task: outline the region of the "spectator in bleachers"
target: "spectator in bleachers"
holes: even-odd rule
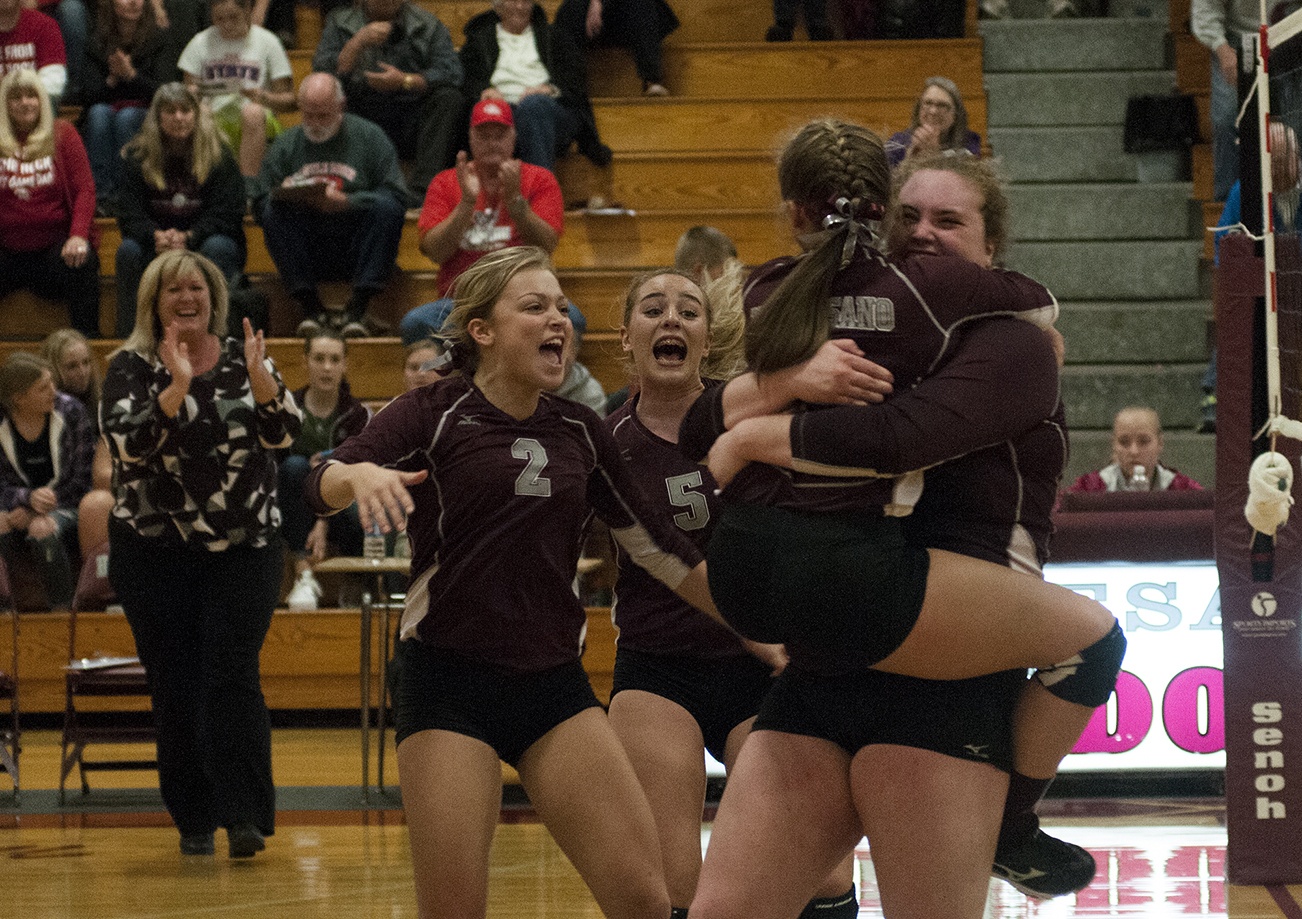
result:
[[[687,229],[677,241],[673,267],[677,270],[689,273],[702,286],[723,276],[730,263],[738,261],[738,255],[734,242],[722,231],[712,226],[698,225]]]
[[[90,29],[94,18],[92,14],[94,0],[23,0],[24,6],[36,9],[52,18],[56,22],[64,45],[67,73],[67,83],[63,95],[64,99],[75,103],[80,99],[84,86],[83,82]]]
[[[29,289],[43,297],[67,302],[71,325],[89,338],[98,338],[99,288],[94,184],[85,148],[73,124],[55,117],[44,84],[33,69],[12,70],[0,82],[0,228],[0,298],[16,289]]]
[[[966,152],[979,157],[981,150],[981,137],[968,129],[968,117],[958,86],[951,80],[942,76],[933,76],[925,79],[923,91],[915,102],[909,129],[892,135],[885,145],[888,160],[893,169],[907,157],[928,155],[944,151]]]
[[[826,0],[773,0],[774,23],[767,31],[764,38],[768,42],[786,42],[792,40],[798,12],[802,11],[807,33],[811,40],[820,41],[831,40],[834,36],[828,17]]]
[[[574,334],[568,338],[563,350],[563,362],[565,374],[561,384],[554,392],[558,396],[583,404],[604,417],[606,412],[607,396],[601,384],[586,366],[578,361],[582,340],[582,333],[576,324]]]
[[[1191,478],[1161,463],[1164,442],[1160,418],[1154,409],[1144,406],[1129,406],[1119,411],[1114,419],[1111,447],[1112,462],[1104,468],[1080,476],[1067,490],[1072,492],[1194,490],[1202,490],[1202,486]],[[1144,476],[1138,478],[1135,472],[1141,468]]]
[[[359,115],[344,112],[345,97],[339,79],[328,73],[313,73],[303,80],[298,94],[302,123],[279,136],[268,152],[255,190],[254,213],[264,228],[267,248],[287,289],[302,307],[304,318],[299,335],[333,323],[320,298],[316,285],[323,280],[348,280],[354,289],[342,315],[342,332],[350,337],[378,333],[388,329],[368,312],[371,299],[382,290],[393,273],[405,217],[405,186],[394,146],[379,126]]]
[[[511,246],[534,245],[551,254],[563,230],[563,198],[559,184],[551,171],[512,158],[517,138],[511,108],[503,101],[485,98],[474,105],[470,122],[470,156],[461,150],[455,166],[438,174],[430,184],[419,221],[421,251],[440,266],[436,285],[440,299],[409,311],[400,324],[400,333],[405,344],[438,333],[451,306],[450,291],[457,277],[486,253]]]
[[[312,468],[327,459],[339,444],[362,430],[371,416],[370,410],[351,394],[347,378],[347,342],[337,330],[320,329],[304,338],[308,384],[292,394],[303,415],[303,427],[291,446],[281,454],[279,472],[279,499],[282,516],[282,535],[294,557],[296,581],[286,601],[291,609],[315,609],[322,590],[312,573],[311,563],[325,559],[331,544],[346,557],[362,555],[362,532],[355,503],[331,517],[317,517],[306,504],[303,487]]]
[[[180,54],[179,65],[186,84],[200,93],[210,107],[222,136],[236,153],[241,172],[246,178],[257,175],[268,145],[282,130],[275,113],[292,111],[295,106],[292,70],[284,47],[273,33],[251,22],[252,0],[210,0],[210,17],[213,24],[196,35]]]
[[[31,69],[38,73],[53,106],[57,107],[66,90],[68,77],[65,44],[57,23],[46,14],[24,7],[24,0],[0,0],[0,76],[22,69]]]
[[[442,375],[435,365],[446,353],[446,348],[440,341],[433,338],[422,338],[407,345],[403,372],[404,380],[404,391],[409,391],[440,379]]]
[[[1213,195],[1215,201],[1224,201],[1239,174],[1237,134],[1237,120],[1239,105],[1239,54],[1244,36],[1255,35],[1260,25],[1261,4],[1256,0],[1192,0],[1190,11],[1190,29],[1197,40],[1208,49],[1210,56],[1210,116],[1213,151]]]
[[[285,48],[293,48],[296,44],[296,3],[292,0],[254,0],[251,16],[254,24],[262,26],[275,33]],[[329,10],[323,8],[321,14],[323,18]]]
[[[579,150],[598,165],[608,165],[612,151],[600,142],[586,84],[586,67],[582,50],[564,30],[548,23],[544,9],[532,0],[494,0],[492,9],[473,17],[465,26],[466,39],[459,52],[465,74],[464,91],[470,101],[497,100],[511,104],[517,137],[516,154],[521,161],[552,170],[556,159],[577,139]]]
[[[87,51],[86,76],[83,96],[84,110],[81,124],[96,185],[98,212],[105,217],[116,213],[116,196],[121,182],[122,170],[121,150],[139,131],[158,86],[177,78],[177,57],[172,45],[156,24],[152,7],[144,0],[100,0],[94,34]]]
[[[344,84],[349,110],[380,125],[404,159],[413,160],[408,205],[417,206],[434,175],[451,164],[464,110],[461,92],[463,70],[447,27],[430,12],[409,0],[358,0],[357,4],[334,9],[327,18],[312,64],[314,70],[335,74]]]
[[[58,390],[78,399],[91,423],[94,430],[98,433],[98,411],[100,376],[98,365],[85,336],[72,328],[63,328],[50,333],[41,343],[40,356],[50,364],[55,385]]]
[[[231,151],[223,143],[210,113],[184,85],[175,82],[163,85],[154,96],[140,132],[125,150],[118,220],[123,238],[116,255],[117,312],[116,336],[126,337],[134,324],[139,282],[146,266],[157,254],[174,249],[193,249],[215,262],[230,284],[240,277],[246,260],[246,242],[243,221],[246,207],[245,184]]]
[[[99,435],[100,374],[98,361],[93,354],[85,337],[75,330],[64,327],[49,334],[41,344],[40,355],[52,368],[56,389],[80,401],[92,429],[95,440],[89,489],[81,498],[77,506],[76,523],[80,553],[84,568],[88,567],[87,560],[107,552],[107,525],[113,502],[112,490],[111,463],[106,441]],[[73,598],[88,598],[90,591],[83,591],[83,579],[89,589],[99,585],[93,608],[101,608],[112,600],[106,593],[107,582],[105,577],[87,577],[84,571]],[[99,567],[93,567],[92,574],[99,575]],[[78,605],[78,609],[92,608]]]
[[[12,557],[26,544],[41,573],[51,609],[69,609],[74,586],[69,547],[77,531],[77,504],[89,489],[95,434],[81,404],[75,397],[57,392],[51,366],[43,359],[22,351],[11,354],[0,367],[0,491],[0,553],[12,566]]]
[[[665,0],[589,0],[564,0],[556,12],[556,25],[585,55],[590,46],[612,46],[626,48],[631,52],[637,72],[642,81],[643,95],[655,97],[670,95],[664,83],[661,45],[664,39],[679,27],[679,19]]]

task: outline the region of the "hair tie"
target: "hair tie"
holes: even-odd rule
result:
[[[839,196],[830,202],[837,213],[825,215],[822,222],[824,229],[835,231],[846,230],[846,238],[842,251],[840,269],[846,268],[852,259],[855,250],[860,243],[860,234],[866,234],[870,242],[873,236],[872,228],[866,225],[865,220],[880,220],[884,213],[882,206],[876,203],[864,203],[858,198],[853,199],[843,196]],[[862,217],[858,212],[863,211]]]

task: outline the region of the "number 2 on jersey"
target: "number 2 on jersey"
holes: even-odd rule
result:
[[[547,497],[551,497],[551,480],[541,474],[548,461],[546,450],[537,440],[530,438],[519,438],[512,444],[511,453],[514,458],[528,461],[527,465],[516,479],[514,490],[516,495]]]

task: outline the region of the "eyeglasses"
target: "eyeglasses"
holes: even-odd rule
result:
[[[934,109],[942,111],[950,111],[954,110],[954,105],[950,102],[935,100],[923,100],[920,107],[926,109]]]

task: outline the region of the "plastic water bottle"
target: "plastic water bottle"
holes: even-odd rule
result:
[[[1127,490],[1134,492],[1146,492],[1150,490],[1150,482],[1145,467],[1136,464],[1130,478]]]
[[[411,555],[410,541],[407,532],[404,530],[396,531],[394,535],[393,557],[399,559],[409,559]]]
[[[363,554],[364,558],[376,560],[386,558],[386,539],[378,524],[372,526],[365,534],[363,542]]]

